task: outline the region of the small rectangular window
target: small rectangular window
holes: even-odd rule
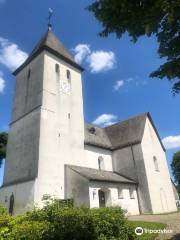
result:
[[[68,115],[69,120],[71,116],[69,112]]]
[[[119,199],[123,199],[124,198],[123,193],[123,189],[122,188],[118,188],[118,197]]]
[[[134,189],[130,188],[129,191],[130,197],[131,199],[135,199]]]
[[[55,68],[56,73],[58,73],[59,75],[60,69],[59,64],[57,64],[56,63]]]
[[[93,201],[96,197],[96,189],[94,189],[93,192]]]
[[[28,72],[27,78],[29,79],[31,75],[31,69],[29,69]]]
[[[158,161],[156,157],[155,156],[153,157],[154,163],[155,171],[159,171]]]
[[[70,80],[71,76],[69,69],[68,71],[67,69],[67,79]]]

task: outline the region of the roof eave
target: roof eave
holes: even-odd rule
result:
[[[113,147],[104,145],[103,144],[93,143],[88,141],[84,141],[84,143],[85,145],[97,147],[112,151],[113,149],[114,151]]]
[[[121,145],[116,146],[114,147],[110,146],[106,146],[102,144],[87,142],[89,141],[84,141],[84,143],[85,145],[97,147],[108,150],[113,151],[121,149],[132,146],[139,144],[141,144],[142,141],[136,141],[129,143]]]
[[[47,46],[44,46],[40,48],[31,56],[19,67],[13,72],[14,77],[15,76],[25,67],[37,56],[43,51],[45,50],[56,56],[58,58],[66,62],[82,72],[84,71],[84,68],[83,68],[78,64],[71,60],[67,58],[61,54]]]
[[[122,181],[110,180],[103,179],[105,180],[96,179],[92,179],[88,178],[89,181],[92,182],[106,182],[106,183],[108,182],[112,183],[116,183],[131,184],[138,185],[138,183],[131,181],[133,182],[129,181],[130,182],[126,181]]]
[[[156,134],[161,145],[163,150],[164,150],[165,153],[166,151],[166,150],[163,144],[157,129],[150,114],[148,111],[147,116],[150,121],[150,123],[151,123]]]

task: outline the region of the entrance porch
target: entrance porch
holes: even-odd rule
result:
[[[68,165],[66,167],[66,191],[67,189],[66,196],[68,198],[73,198],[76,206],[84,206],[92,208],[104,207],[113,206],[119,206],[126,210],[128,215],[135,215],[139,214],[139,208],[137,194],[136,190],[137,184],[133,181],[113,172],[94,169],[76,166]]]

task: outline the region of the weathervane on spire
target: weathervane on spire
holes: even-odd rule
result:
[[[50,8],[49,7],[49,11],[48,22],[48,30],[51,30],[52,27],[51,20],[53,14],[53,10]]]

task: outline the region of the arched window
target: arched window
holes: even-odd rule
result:
[[[104,160],[102,156],[99,156],[98,159],[98,166],[99,170],[102,170],[104,167]]]
[[[70,85],[71,81],[71,74],[69,70],[68,69],[66,73],[67,75],[68,82]]]
[[[154,163],[155,171],[159,171],[158,161],[156,157],[154,155],[153,159]]]
[[[9,214],[12,215],[14,210],[14,194],[12,193],[10,197],[9,208]]]

